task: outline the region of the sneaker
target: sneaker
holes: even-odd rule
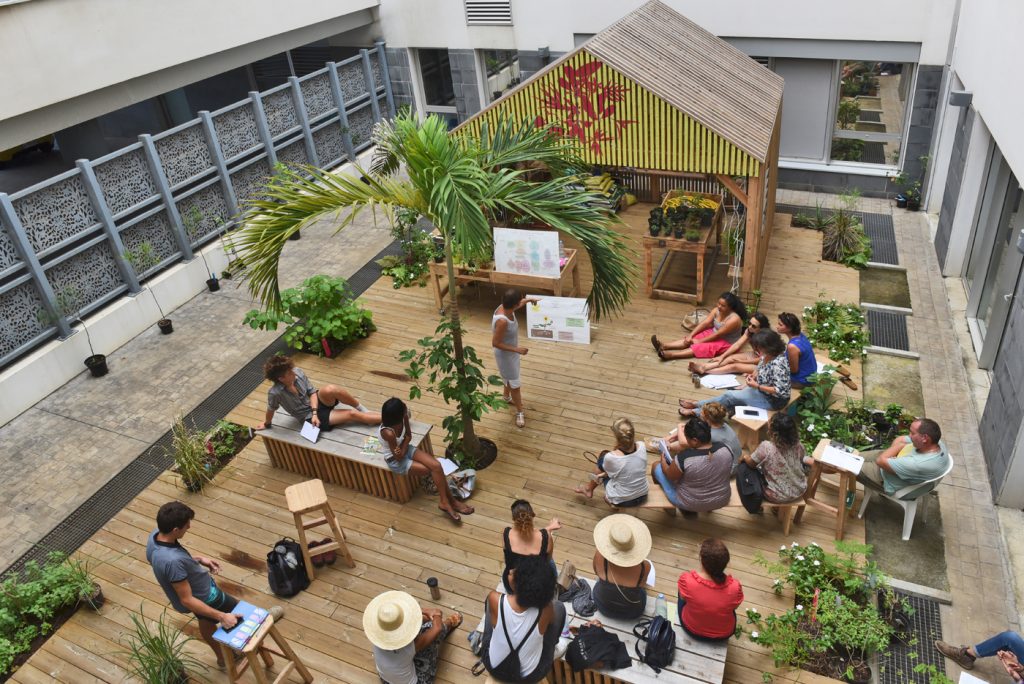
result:
[[[952,660],[964,670],[970,670],[974,668],[975,658],[967,653],[967,646],[954,646],[938,639],[934,644],[935,648],[946,657]]]
[[[283,618],[284,612],[284,608],[280,605],[273,605],[268,611],[273,618],[275,622],[279,621]]]

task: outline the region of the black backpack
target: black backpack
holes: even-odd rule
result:
[[[736,487],[742,503],[744,507],[749,513],[754,514],[761,510],[764,497],[764,489],[766,485],[765,477],[759,469],[753,468],[741,460],[736,469]]]
[[[638,638],[635,648],[638,659],[650,667],[657,673],[672,663],[675,653],[675,634],[672,624],[665,618],[657,615],[641,621],[634,626],[633,633]],[[645,652],[641,653],[640,646],[641,641],[647,642]]]
[[[301,547],[294,539],[284,538],[277,542],[267,556],[268,580],[271,591],[277,596],[290,597],[307,588],[310,584],[304,562]]]

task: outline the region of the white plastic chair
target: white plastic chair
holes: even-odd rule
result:
[[[951,472],[953,465],[953,460],[950,455],[948,466],[942,474],[934,478],[907,486],[890,495],[882,491],[877,490],[869,486],[865,486],[863,500],[857,517],[862,519],[868,502],[873,494],[879,494],[885,498],[900,505],[904,511],[904,519],[902,535],[902,540],[906,541],[910,539],[912,529],[916,515],[918,500],[927,496],[935,487],[931,487],[919,496],[913,499],[902,499],[907,495],[916,490],[931,484],[935,485]],[[922,521],[927,523],[927,506],[922,506]]]

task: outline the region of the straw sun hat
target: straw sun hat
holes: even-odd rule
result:
[[[615,565],[622,567],[631,567],[637,565],[647,558],[652,546],[651,534],[644,522],[632,516],[624,514],[614,514],[604,518],[594,527],[594,539],[596,548],[604,558]]]
[[[406,592],[396,591],[388,591],[377,596],[370,601],[363,615],[363,629],[368,639],[373,645],[386,650],[396,650],[412,643],[420,631],[422,624],[422,611],[416,599]]]

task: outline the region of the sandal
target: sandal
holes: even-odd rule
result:
[[[471,515],[475,512],[475,508],[471,506],[464,504],[460,502],[456,502],[456,506],[461,504],[461,508],[457,508],[458,513],[462,515]]]
[[[454,631],[463,623],[464,617],[462,613],[456,611],[447,617],[443,619],[443,625],[448,628],[449,633]]]
[[[857,390],[858,386],[850,377],[846,376],[840,376],[840,382],[845,386],[852,390]]]
[[[852,372],[846,367],[842,365],[836,366],[836,371],[839,375],[849,378]]]
[[[660,348],[658,348],[656,353],[661,361],[666,361],[670,360],[665,354],[664,350]]]
[[[656,335],[652,335],[650,339],[652,345],[655,350],[660,353],[662,350],[662,346]]]
[[[515,423],[516,427],[521,428],[525,427],[525,412],[517,412],[515,415]]]
[[[460,514],[456,511],[450,509],[446,509],[439,506],[438,508],[448,515],[454,522],[461,523],[462,521]]]

